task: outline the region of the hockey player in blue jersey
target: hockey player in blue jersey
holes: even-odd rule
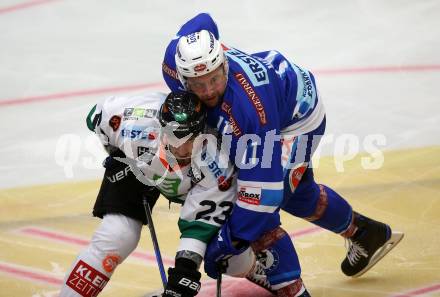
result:
[[[216,278],[216,262],[240,253],[250,246],[258,256],[267,258],[265,270],[273,290],[280,296],[310,296],[301,281],[301,268],[292,242],[286,231],[280,227],[280,209],[340,235],[349,241],[348,252],[340,267],[345,275],[355,277],[360,276],[368,270],[397,244],[403,237],[402,233],[392,231],[389,225],[371,219],[354,211],[348,202],[328,186],[316,183],[310,161],[312,155],[325,131],[326,119],[324,108],[319,97],[314,77],[312,73],[290,62],[278,51],[267,51],[249,55],[237,49],[223,45],[218,40],[219,36],[216,24],[207,14],[200,14],[184,24],[167,48],[163,64],[163,75],[171,90],[184,89],[194,92],[208,108],[208,123],[223,133],[223,145],[229,148],[230,159],[238,169],[238,199],[232,215],[222,228],[218,237],[209,244],[205,257],[205,270],[212,277]],[[291,143],[288,147],[282,144]]]

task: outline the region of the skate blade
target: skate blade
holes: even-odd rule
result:
[[[355,278],[359,277],[362,275],[372,268],[373,266],[387,254],[402,240],[404,236],[404,232],[399,232],[395,231],[397,232],[392,232],[390,239],[386,242],[384,244],[381,248],[377,250],[370,260],[370,263],[362,270],[356,274],[351,277]]]

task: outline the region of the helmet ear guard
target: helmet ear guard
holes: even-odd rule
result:
[[[212,33],[206,30],[201,30],[203,31],[193,33],[189,35],[180,37],[176,50],[175,59],[178,76],[182,84],[185,88],[187,87],[186,80],[187,77],[198,77],[204,75],[213,71],[223,64],[226,60],[222,45],[214,36]]]

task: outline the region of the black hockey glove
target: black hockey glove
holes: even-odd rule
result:
[[[126,167],[127,165],[115,159],[115,157],[124,158],[126,157],[123,151],[119,149],[114,149],[116,148],[112,147],[107,149],[109,154],[103,162],[102,165],[108,170],[113,171],[117,171],[122,169]]]
[[[192,261],[188,259],[176,259],[176,268],[168,268],[168,282],[162,297],[192,297],[198,294],[201,284],[200,282],[201,274],[197,269],[196,264]]]

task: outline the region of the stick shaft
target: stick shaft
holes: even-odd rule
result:
[[[222,277],[222,273],[223,272],[219,271],[217,277],[217,286],[216,297],[221,297],[221,289]]]
[[[162,282],[165,291],[167,280],[165,270],[162,259],[156,234],[154,226],[150,208],[146,197],[143,198],[143,203],[147,219],[148,225],[148,226],[153,244],[154,249],[157,263],[158,264]]]

